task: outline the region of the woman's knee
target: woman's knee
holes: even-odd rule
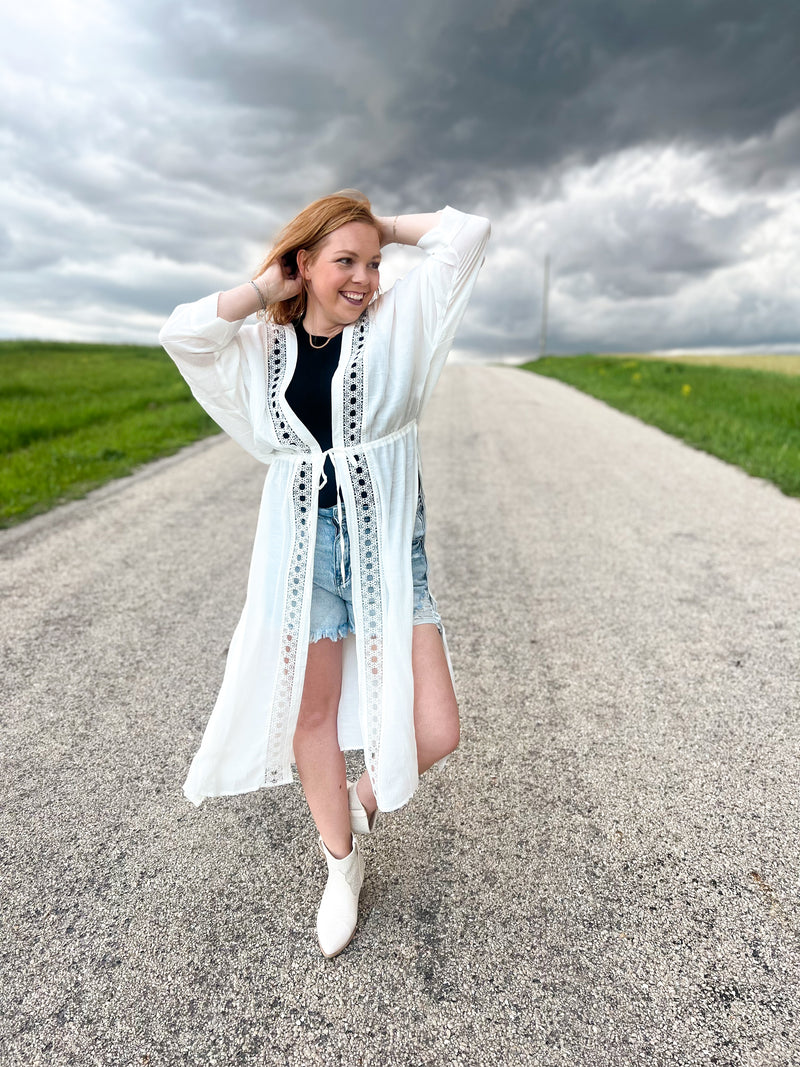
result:
[[[428,720],[417,729],[417,746],[420,762],[426,766],[430,766],[449,755],[457,749],[460,743],[460,726],[457,710],[455,714],[441,717],[435,720]]]
[[[302,735],[316,732],[336,725],[341,688],[342,652],[341,643],[326,639],[309,645],[302,699],[296,729]]]
[[[319,731],[336,727],[338,711],[338,699],[332,696],[321,696],[313,700],[304,700],[301,706],[296,727],[295,734],[313,734]]]
[[[457,714],[453,719],[443,724],[437,738],[438,746],[441,751],[438,758],[441,759],[455,751],[459,747],[460,741],[460,723]]]

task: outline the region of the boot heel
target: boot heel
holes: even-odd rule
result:
[[[374,830],[378,813],[377,809],[369,816],[366,811],[357,794],[357,782],[348,782],[348,797],[351,831],[355,834],[369,834]]]

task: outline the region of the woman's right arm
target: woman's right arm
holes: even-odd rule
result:
[[[292,298],[300,292],[302,282],[298,273],[290,274],[281,263],[277,262],[272,264],[261,274],[252,281],[220,293],[218,298],[217,313],[219,317],[229,322],[235,322],[241,320],[271,304]]]
[[[244,319],[270,302],[295,295],[301,282],[289,277],[279,265],[273,265],[254,280],[259,292],[248,282],[229,290],[177,307],[160,331],[159,340],[189,385],[195,398],[220,427],[249,452],[265,461],[269,456],[262,445],[256,444],[251,407],[252,390],[263,391],[263,327],[244,326]]]
[[[243,327],[242,321],[228,322],[217,314],[219,294],[212,294],[194,302],[177,306],[159,333],[159,341],[176,365],[198,403],[220,427],[249,452],[261,458],[256,449],[251,414],[251,386],[253,374],[257,373],[258,357],[260,347],[256,327]]]

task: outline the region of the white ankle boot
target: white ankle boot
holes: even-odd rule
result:
[[[360,853],[357,841],[352,837],[352,850],[348,856],[338,859],[331,854],[320,837],[320,845],[328,865],[328,878],[317,916],[317,935],[323,955],[328,958],[336,956],[348,945],[354,934],[357,922],[358,902],[364,875],[364,860]]]
[[[377,816],[377,809],[369,816],[357,794],[357,782],[347,782],[351,831],[355,834],[370,834],[374,828]]]

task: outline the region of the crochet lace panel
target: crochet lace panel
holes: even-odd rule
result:
[[[369,330],[369,319],[365,310],[354,327],[350,355],[343,379],[343,441],[346,446],[355,446],[361,443],[364,406],[364,373],[363,354]]]
[[[302,452],[309,452],[311,447],[301,440],[292,427],[283,405],[282,395],[284,391],[287,366],[286,331],[276,324],[268,323],[265,345],[265,361],[267,392],[267,406],[277,441],[283,447],[296,449]]]
[[[382,708],[384,644],[383,633],[383,607],[381,585],[381,568],[376,499],[367,460],[363,452],[348,455],[348,467],[355,494],[356,504],[355,522],[358,542],[362,625],[356,636],[361,661],[363,666],[366,732],[364,753],[366,765],[374,786],[376,779],[380,748]]]
[[[347,454],[348,469],[356,503],[355,516],[348,519],[350,526],[356,526],[358,543],[362,626],[356,636],[365,684],[364,690],[366,731],[364,752],[366,765],[373,784],[376,780],[380,748],[382,708],[384,644],[383,631],[383,612],[377,502],[366,455],[361,451]],[[355,448],[362,443],[365,381],[364,350],[369,328],[369,321],[366,311],[358,321],[354,330],[350,357],[344,378],[343,437],[346,446]]]
[[[302,692],[302,680],[295,675],[304,599],[307,587],[306,576],[309,559],[310,541],[309,530],[312,525],[309,521],[313,467],[310,461],[304,460],[294,470],[292,486],[293,511],[292,520],[292,541],[283,612],[280,650],[272,699],[267,751],[266,785],[280,785],[286,778],[286,766],[291,760],[291,749],[294,719],[299,709]]]
[[[294,469],[291,488],[292,504],[292,535],[290,557],[282,616],[280,650],[272,698],[267,750],[266,785],[276,785],[286,780],[286,766],[291,762],[292,724],[299,707],[302,687],[296,684],[296,664],[310,547],[309,538],[309,509],[312,498],[313,467],[310,461],[304,460]],[[289,422],[282,400],[287,368],[286,330],[274,324],[268,324],[265,351],[267,386],[267,406],[277,440],[283,446],[305,453],[310,453],[310,446],[301,440]]]

